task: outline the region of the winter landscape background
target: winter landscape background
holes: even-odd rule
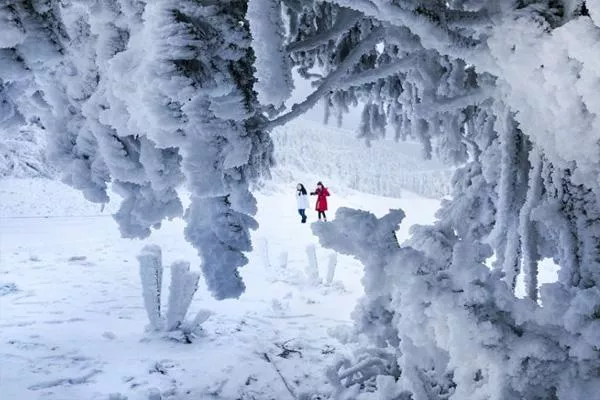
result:
[[[382,215],[391,207],[401,207],[407,211],[407,220],[398,233],[400,240],[408,237],[408,227],[414,223],[430,223],[440,201],[400,189],[403,184],[425,191],[447,188],[446,168],[438,163],[422,161],[418,154],[409,154],[412,146],[390,143],[398,151],[406,150],[404,158],[377,164],[368,156],[354,157],[355,169],[337,163],[349,152],[362,153],[368,151],[362,142],[350,140],[352,133],[305,120],[278,132],[275,175],[257,190],[260,228],[252,235],[257,249],[250,254],[250,263],[242,270],[248,289],[239,300],[215,301],[202,285],[192,301],[190,314],[205,308],[213,314],[203,325],[202,334],[191,344],[162,340],[146,333],[147,317],[144,309],[137,256],[145,241],[121,239],[116,224],[109,215],[118,209],[118,198],[103,209],[86,201],[78,192],[55,180],[23,176],[3,178],[0,182],[0,197],[2,273],[0,307],[2,314],[2,366],[0,370],[0,386],[8,399],[107,399],[116,392],[130,399],[147,399],[152,392],[171,399],[273,399],[292,398],[275,367],[279,369],[295,395],[331,393],[325,372],[340,354],[350,354],[355,347],[344,340],[352,326],[350,315],[362,293],[362,265],[349,257],[340,256],[319,246],[308,225],[301,225],[295,209],[294,185],[300,180],[310,187],[325,175],[331,191],[332,213],[340,206],[361,208]],[[165,264],[181,259],[198,263],[194,250],[183,238],[183,220],[174,220],[157,231],[149,242],[162,245]],[[322,137],[321,154],[299,151],[294,140],[315,140]],[[312,275],[307,250],[315,245],[319,277]],[[394,168],[400,181],[375,180],[385,168]],[[332,256],[338,259],[332,280],[328,276]],[[316,220],[316,212],[308,211],[310,224]],[[377,196],[377,190],[395,197]]]
[[[600,117],[600,0],[106,0],[0,0],[0,109],[1,243],[2,392],[16,398],[183,399],[208,398],[239,399],[268,398],[386,400],[562,400],[598,398],[600,391]],[[310,186],[322,179],[333,194],[329,222],[299,225],[291,191],[299,180]]]

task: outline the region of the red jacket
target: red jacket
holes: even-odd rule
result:
[[[317,195],[316,207],[316,211],[321,212],[327,211],[328,207],[327,200],[327,196],[329,196],[330,195],[327,188],[323,187],[322,189],[317,188],[314,192],[310,194],[315,195]]]

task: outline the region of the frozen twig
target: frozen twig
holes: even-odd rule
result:
[[[296,400],[297,398],[296,394],[291,386],[287,381],[283,375],[280,370],[269,355],[265,352],[264,354],[263,352],[263,358],[270,364],[271,364],[281,379],[290,395],[292,399]]]

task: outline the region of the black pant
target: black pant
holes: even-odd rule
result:
[[[306,223],[307,217],[305,213],[305,209],[299,209],[298,211],[301,217],[301,223]]]
[[[326,215],[324,211],[318,211],[318,218],[320,221],[322,216],[325,221],[327,219]]]

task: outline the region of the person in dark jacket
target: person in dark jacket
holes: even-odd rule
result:
[[[318,213],[318,218],[320,222],[322,217],[324,221],[327,221],[326,212],[328,208],[327,197],[330,195],[328,190],[321,182],[317,182],[317,187],[315,191],[309,194],[317,196],[316,206],[316,210]]]

